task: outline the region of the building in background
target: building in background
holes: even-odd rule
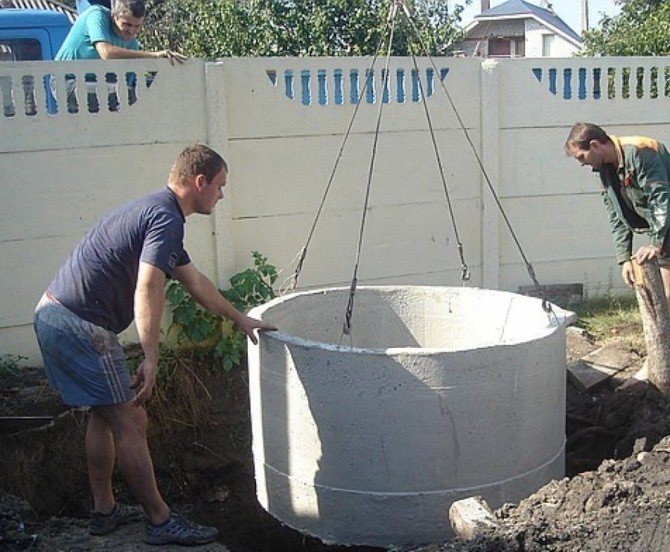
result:
[[[460,55],[468,57],[509,58],[538,57],[570,57],[579,52],[582,45],[580,36],[555,13],[548,2],[544,3],[547,7],[541,7],[522,0],[510,0],[490,9],[490,0],[481,0],[482,11],[465,30],[465,37],[459,49]]]

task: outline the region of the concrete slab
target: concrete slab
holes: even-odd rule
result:
[[[618,372],[630,366],[637,360],[637,356],[621,341],[614,341],[598,349],[567,365],[568,376],[573,383],[584,390],[592,389],[607,380]]]

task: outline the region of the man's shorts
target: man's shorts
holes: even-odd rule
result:
[[[34,318],[34,326],[44,362],[47,378],[51,386],[60,392],[65,403],[72,406],[98,406],[118,404],[129,401],[134,397],[134,393],[130,388],[130,378],[125,359],[125,355],[116,335],[112,332],[84,320],[45,294],[37,305]]]

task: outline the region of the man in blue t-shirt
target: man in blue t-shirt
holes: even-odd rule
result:
[[[228,170],[225,161],[214,151],[203,145],[186,147],[172,166],[166,188],[117,208],[98,222],[65,260],[35,310],[35,328],[49,382],[60,392],[65,403],[74,406],[91,406],[85,441],[90,485],[94,497],[89,531],[96,536],[110,533],[119,525],[139,520],[140,509],[116,502],[112,488],[112,471],[116,461],[132,492],[141,504],[146,515],[145,542],[152,544],[202,544],[213,540],[218,532],[215,528],[201,526],[172,513],[158,492],[147,442],[147,415],[142,405],[150,398],[155,384],[158,361],[160,326],[165,298],[164,289],[167,276],[179,280],[197,301],[210,311],[233,321],[256,344],[255,330],[274,330],[273,326],[237,311],[218,291],[214,284],[194,267],[183,245],[185,217],[194,213],[211,214],[222,197]],[[134,318],[144,356],[132,383],[117,334],[129,326]]]
[[[166,58],[173,66],[175,62],[182,63],[187,57],[171,50],[151,51],[142,51],[136,37],[145,20],[145,6],[143,0],[116,0],[111,10],[101,5],[92,5],[83,11],[78,17],[56,55],[55,60],[61,61],[91,59],[105,59]],[[78,112],[78,103],[76,98],[75,75],[66,74],[66,83],[68,112],[73,113]],[[133,104],[136,95],[134,77],[127,81],[129,89],[129,103]],[[88,100],[90,112],[99,112],[99,104],[93,94]],[[118,99],[110,99],[110,110],[117,111],[119,106]],[[116,75],[107,73],[107,82],[113,85],[117,83]],[[86,83],[95,83],[95,75],[90,73],[85,76]]]

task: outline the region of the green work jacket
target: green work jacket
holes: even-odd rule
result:
[[[629,260],[632,254],[633,232],[649,233],[651,245],[662,247],[670,222],[670,154],[664,145],[652,139],[638,136],[624,137],[610,136],[617,152],[618,166],[610,164],[603,165],[599,172],[603,187],[602,195],[608,214],[615,246],[617,262],[621,264]]]

